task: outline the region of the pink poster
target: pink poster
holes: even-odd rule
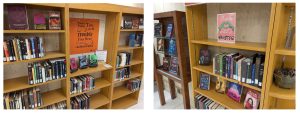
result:
[[[218,38],[218,42],[231,43],[235,43],[236,35],[235,37],[236,25],[236,13],[225,13],[221,14],[218,14],[217,17],[217,30]]]

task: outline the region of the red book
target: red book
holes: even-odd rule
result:
[[[7,41],[4,41],[3,45],[4,51],[6,57],[6,61],[9,62],[10,62],[10,56],[7,45]]]

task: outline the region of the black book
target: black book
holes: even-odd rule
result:
[[[11,39],[9,40],[10,54],[12,55],[13,59],[13,61],[16,61],[16,57],[14,49],[13,40]]]
[[[258,82],[258,86],[261,87],[262,87],[262,83],[264,71],[264,62],[262,62],[259,67],[259,71]]]
[[[123,24],[124,22],[123,26],[124,24],[124,29],[132,29],[132,25],[133,25],[131,17],[124,17],[124,21]]]
[[[228,56],[224,55],[222,58],[222,69],[221,67],[222,71],[221,75],[224,77],[226,72],[226,57]]]
[[[35,52],[35,56],[37,56],[34,58],[39,58],[40,57],[39,54],[40,51],[38,45],[39,47],[39,40],[38,42],[39,38],[37,37],[36,37],[32,40],[34,40],[34,44],[35,50],[34,48]]]

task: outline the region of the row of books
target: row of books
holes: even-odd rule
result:
[[[176,57],[170,56],[172,57],[168,56],[164,56],[166,57],[163,57],[163,67],[162,65],[163,69],[163,70],[168,71],[174,74],[179,74],[179,73],[178,58]]]
[[[71,109],[89,109],[90,107],[90,96],[86,94],[81,94],[83,95],[79,95],[71,98]]]
[[[79,67],[79,69],[85,69],[89,67],[97,67],[98,65],[98,56],[95,54],[92,54],[88,55],[82,55],[77,57],[79,58],[72,57],[74,58],[70,58],[70,64],[71,62],[70,67],[71,73],[73,73],[77,71]]]
[[[202,95],[199,94],[195,96],[195,108],[198,109],[225,109],[225,107],[214,101]]]
[[[9,25],[9,29],[14,30],[28,30],[29,28],[28,19],[33,19],[33,21],[29,21],[34,23],[34,29],[41,30],[49,29],[52,30],[56,30],[61,29],[60,11],[48,11],[48,14],[43,14],[45,13],[39,12],[27,13],[27,9],[26,5],[18,4],[9,4],[11,5],[7,5],[7,20]],[[28,14],[32,14],[32,16],[29,16],[34,18],[27,18],[29,17]]]
[[[126,82],[126,87],[131,91],[135,91],[139,90],[139,89],[141,85],[141,80],[139,79],[132,79],[134,80],[130,80]]]
[[[42,105],[43,105],[42,96],[39,88],[37,87],[33,87],[35,88],[26,89],[19,91],[8,93],[4,94],[3,103],[4,101],[4,109],[33,109]]]
[[[128,16],[123,16],[122,18],[121,29],[142,29],[144,28],[143,21],[144,21],[143,18]]]
[[[154,36],[157,37],[162,37],[163,35],[162,34],[163,24],[161,23],[155,23],[154,26]],[[167,26],[166,30],[166,34],[165,37],[168,38],[172,38],[174,36],[174,32],[173,27],[174,29],[174,24],[172,23],[168,23]]]
[[[66,77],[66,63],[65,59],[61,58],[62,59],[52,59],[45,61],[36,62],[32,63],[28,63],[28,82],[30,85],[35,84],[43,83],[49,81],[64,78]]]
[[[60,102],[47,106],[41,109],[67,109],[67,106],[66,101],[61,101],[63,102]]]
[[[213,72],[222,76],[236,80],[255,86],[261,87],[262,86],[262,82],[264,69],[264,62],[265,56],[262,54],[255,54],[249,57],[246,57],[238,53],[220,53],[222,54],[217,54],[213,59]]]
[[[131,53],[127,52],[122,52],[117,55],[116,67],[122,67],[126,65],[130,65],[131,57]]]
[[[28,59],[44,57],[45,55],[45,50],[43,46],[43,38],[41,37],[34,37],[26,38],[19,36],[15,36],[17,37],[12,37],[8,39],[4,40],[3,45],[3,50],[4,54],[3,56],[4,62],[9,62],[23,60],[28,60]]]
[[[117,80],[122,80],[126,78],[129,78],[131,72],[130,71],[130,67],[124,67],[126,68],[122,68],[115,71],[114,75],[114,79]]]
[[[143,46],[143,34],[141,33],[136,34],[134,33],[130,33],[128,37],[129,41],[128,39],[129,43],[128,43],[130,47],[138,47]]]
[[[166,55],[175,56],[177,55],[176,44],[176,40],[173,38],[169,39],[163,38],[157,38],[157,42],[156,44],[157,50],[156,48],[157,52],[165,53],[164,54]]]
[[[70,94],[73,94],[83,92],[89,90],[91,90],[95,88],[95,78],[93,76],[89,75],[81,75],[83,76],[79,76],[71,78],[70,79],[71,83],[69,84],[71,85],[70,88]]]

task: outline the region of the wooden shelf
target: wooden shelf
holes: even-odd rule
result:
[[[225,94],[223,94],[219,93],[214,90],[215,86],[215,84],[211,83],[211,87],[210,90],[202,90],[198,88],[197,88],[194,90],[195,92],[205,96],[205,97],[209,98],[214,101],[222,105],[226,108],[231,109],[242,109],[244,108],[242,103],[239,103],[235,101],[229,97]]]
[[[90,96],[90,109],[95,109],[104,105],[108,104],[109,103],[109,99],[105,96],[99,93],[95,94],[94,94]]]
[[[122,66],[120,67],[116,67],[116,69],[118,69],[131,66],[141,64],[143,63],[143,61],[137,60],[131,60],[131,61],[129,65]]]
[[[145,30],[143,29],[120,29],[121,32],[143,32]]]
[[[14,64],[21,63],[25,63],[30,62],[43,60],[57,58],[65,57],[66,55],[63,53],[56,51],[50,51],[52,52],[48,52],[44,53],[47,54],[43,57],[39,58],[35,58],[27,60],[23,60],[11,62],[4,62],[4,65]]]
[[[179,75],[176,75],[170,72],[166,71],[162,69],[156,69],[158,74],[164,75],[164,76],[169,78],[179,83],[181,82],[181,79]]]
[[[266,44],[264,43],[247,42],[236,41],[236,43],[225,43],[217,42],[219,41],[212,39],[208,39],[210,40],[191,40],[191,43],[198,44],[208,45],[227,48],[232,48],[246,50],[257,51],[261,52],[265,52],[266,50]]]
[[[143,46],[139,47],[135,47],[123,46],[119,46],[118,49],[118,51],[133,50],[138,49],[143,49],[145,47]]]
[[[107,70],[112,69],[112,67],[107,67],[103,65],[105,64],[100,63],[99,62],[97,67],[89,67],[85,69],[79,69],[75,72],[70,74],[70,77],[80,76],[81,75],[93,73]]]
[[[114,84],[122,82],[135,78],[142,76],[142,74],[137,72],[131,72],[129,78],[126,78],[122,80],[116,80],[113,82]]]
[[[65,79],[65,78],[53,80],[42,83],[30,85],[28,83],[28,76],[22,76],[24,77],[20,77],[11,79],[4,80],[4,93],[7,93],[15,91],[29,88],[42,85],[48,84],[54,82],[60,81]]]
[[[65,30],[4,30],[5,35],[7,33],[65,33]]]
[[[295,100],[295,89],[286,89],[280,88],[274,84],[272,84],[270,88],[269,95],[276,98],[290,100]]]
[[[50,105],[63,101],[67,100],[66,99],[66,96],[64,94],[62,89],[55,89],[57,90],[47,91],[49,92],[42,93],[42,97],[43,105],[37,108],[43,108]]]
[[[213,73],[213,69],[212,65],[207,66],[203,66],[199,65],[192,68],[195,69],[195,70],[203,72],[209,74],[213,76],[220,77],[218,78],[225,79],[227,81],[233,82],[239,84],[248,88],[249,88],[253,89],[257,91],[261,91],[261,88],[247,84],[240,81],[228,78],[224,76],[219,76],[221,75],[215,74]]]
[[[295,50],[291,49],[279,48],[275,50],[275,54],[284,55],[291,56],[295,56],[296,55]]]
[[[123,86],[117,86],[119,87],[114,87],[113,91],[113,95],[112,100],[115,100],[128,95],[132,93],[134,93],[125,87]]]
[[[112,104],[112,109],[124,109],[129,108],[129,107],[134,105],[137,104],[138,101],[137,100],[130,96],[126,96],[126,97],[121,98],[113,101]]]
[[[93,89],[78,93],[72,94],[71,93],[71,97],[77,96],[82,94],[97,90],[101,89],[102,88],[107,87],[111,85],[112,84],[108,83],[110,82],[104,79],[98,78],[95,80],[95,88]]]

